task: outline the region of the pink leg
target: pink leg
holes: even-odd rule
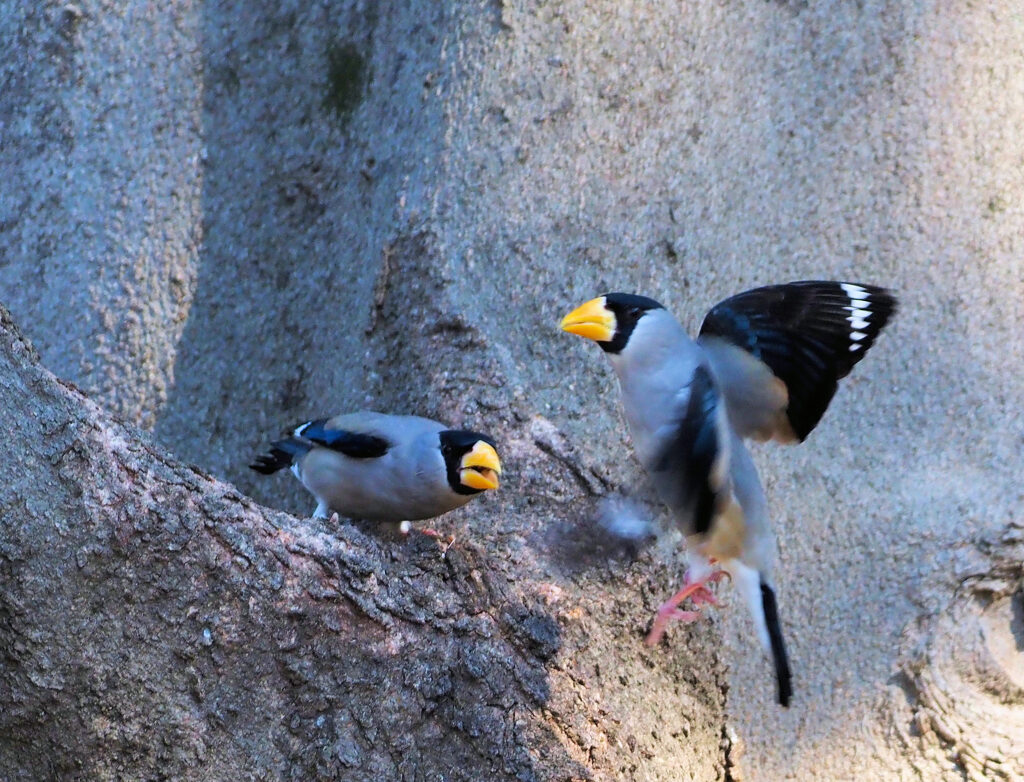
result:
[[[696,605],[704,604],[717,605],[718,603],[717,597],[708,589],[707,584],[716,583],[724,577],[728,577],[728,573],[722,570],[716,570],[700,581],[691,582],[689,572],[684,577],[684,583],[687,587],[692,586],[696,588],[689,596],[692,602]]]
[[[441,541],[443,534],[432,528],[424,528],[420,530],[424,535],[436,539],[442,548],[442,556],[443,558],[457,539],[454,535],[449,536],[447,543],[442,543]]]
[[[679,609],[679,605],[688,598],[696,605],[705,604],[716,605],[718,601],[714,594],[708,589],[707,584],[720,580],[727,573],[718,570],[697,581],[691,582],[688,575],[684,577],[684,587],[659,607],[653,623],[652,628],[645,640],[648,646],[656,645],[663,635],[670,621],[694,622],[701,616],[699,611],[687,611]]]

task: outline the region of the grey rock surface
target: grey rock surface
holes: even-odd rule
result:
[[[985,715],[1024,710],[1019,550],[1024,442],[1021,322],[1024,318],[1024,21],[1013,1],[951,8],[937,2],[637,4],[583,1],[556,3],[181,3],[168,10],[135,5],[0,3],[0,297],[53,370],[123,416],[153,430],[157,441],[265,503],[301,514],[312,508],[300,489],[284,481],[258,481],[243,465],[276,432],[310,416],[363,406],[442,417],[496,432],[509,441],[513,476],[492,511],[459,512],[447,521],[459,534],[494,542],[551,588],[590,591],[622,613],[589,647],[581,665],[599,665],[602,648],[663,679],[663,687],[638,694],[632,668],[621,685],[599,687],[607,710],[632,726],[678,723],[708,667],[714,691],[716,645],[729,669],[730,773],[747,779],[1006,778],[1023,775],[1020,746],[985,738]],[[628,565],[573,567],[564,542],[597,492],[646,492],[620,420],[613,377],[597,352],[555,331],[566,308],[611,288],[656,296],[694,328],[712,303],[745,287],[822,276],[861,280],[896,288],[903,303],[895,322],[842,388],[818,430],[800,448],[758,448],[779,539],[778,592],[796,677],[795,706],[784,713],[772,705],[769,673],[743,610],[724,609],[659,650],[640,649],[648,614],[682,574],[682,560],[669,537]],[[688,728],[663,732],[631,772],[637,779],[675,779],[669,755],[684,752]],[[992,642],[961,656],[955,638],[973,616]]]

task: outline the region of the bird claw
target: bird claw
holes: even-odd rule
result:
[[[707,583],[715,583],[719,581],[723,578],[730,577],[728,572],[720,569],[716,569],[706,576],[702,578],[693,580],[688,570],[684,575],[684,587],[695,586],[706,588]]]
[[[446,557],[448,551],[456,541],[456,537],[453,535],[451,535],[447,543],[442,544],[442,550],[441,554],[442,558]]]
[[[645,639],[645,645],[654,646],[659,643],[671,621],[679,621],[685,623],[693,623],[702,617],[700,610],[694,611],[682,610],[677,607],[678,603],[669,600],[659,608],[650,631]]]
[[[443,534],[431,528],[425,528],[420,531],[427,536],[436,539],[441,547],[441,555],[443,559],[449,550],[455,542],[457,538],[453,535],[450,535],[447,543],[442,542]]]
[[[702,584],[689,596],[694,605],[699,605],[703,604],[712,605],[718,605],[719,602],[715,594],[710,591],[707,587]]]
[[[723,571],[718,570],[699,580],[691,581],[688,573],[684,578],[684,587],[659,607],[651,629],[645,640],[646,645],[653,646],[659,642],[671,621],[680,621],[686,623],[697,621],[702,615],[698,606],[703,604],[718,605],[718,599],[706,585],[715,582],[728,574]],[[680,609],[678,606],[689,598],[698,609],[691,611]]]

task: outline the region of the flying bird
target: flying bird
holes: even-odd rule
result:
[[[683,588],[659,608],[646,643],[657,644],[670,620],[694,621],[700,613],[678,608],[689,597],[695,605],[716,602],[707,584],[728,573],[751,610],[761,643],[771,653],[775,666],[778,702],[787,707],[792,694],[791,673],[780,624],[772,574],[774,547],[765,494],[744,440],[802,442],[820,421],[839,383],[864,356],[896,310],[896,297],[882,288],[855,282],[803,281],[752,289],[720,302],[707,313],[696,340],[692,340],[672,314],[655,300],[635,294],[611,293],[588,301],[564,317],[561,329],[596,341],[607,354],[619,381],[625,415],[637,454],[687,540],[688,567]]]
[[[482,492],[498,488],[501,465],[493,438],[473,431],[450,429],[438,422],[425,418],[364,411],[302,423],[289,437],[272,443],[267,453],[256,458],[250,469],[268,475],[288,467],[317,501],[314,518],[327,518],[329,510],[347,517],[377,521],[402,522],[431,518],[460,507]]]

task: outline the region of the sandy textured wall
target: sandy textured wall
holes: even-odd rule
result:
[[[445,202],[451,258],[469,277],[495,333],[507,333],[540,406],[548,403],[575,438],[619,447],[614,382],[596,351],[548,335],[559,309],[609,288],[640,290],[665,302],[695,329],[710,304],[745,287],[797,278],[841,277],[895,287],[903,303],[895,324],[843,387],[819,430],[801,448],[759,448],[780,543],[782,609],[797,673],[798,705],[784,714],[771,708],[763,661],[749,651],[749,624],[739,611],[725,618],[726,656],[735,669],[730,708],[747,751],[742,765],[753,779],[895,777],[919,766],[928,778],[957,778],[961,766],[977,778],[1024,773],[1022,754],[1009,738],[1020,728],[1024,666],[1019,549],[1024,461],[1020,324],[1024,313],[1024,19],[1015,5],[726,3],[596,5],[582,2],[506,8],[500,46],[470,57],[479,89],[461,104],[450,167],[469,181]],[[512,261],[514,318],[508,318],[507,273],[494,267]],[[629,482],[635,465],[621,461],[616,476]]]

